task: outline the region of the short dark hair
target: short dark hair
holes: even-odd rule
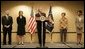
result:
[[[66,13],[64,12],[62,13],[60,13],[66,15]]]
[[[82,13],[82,10],[78,10],[77,12]]]
[[[19,13],[22,12],[23,14],[23,11],[19,11]]]

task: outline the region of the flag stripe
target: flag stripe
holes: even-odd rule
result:
[[[30,24],[29,22],[28,29],[31,34],[35,32],[36,26],[36,22],[34,17],[31,17]]]
[[[35,31],[36,27],[36,21],[34,16],[33,15],[33,10],[32,8],[31,15],[31,16],[28,23],[28,30],[32,35]]]
[[[28,27],[32,24],[29,24],[31,23],[33,19],[31,18],[33,17],[30,17],[29,21],[28,25],[29,23]]]
[[[32,20],[31,25],[29,29],[31,29],[34,24],[34,20]]]

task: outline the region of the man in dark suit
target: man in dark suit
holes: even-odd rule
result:
[[[12,26],[13,20],[11,16],[9,16],[9,12],[7,11],[6,10],[6,15],[4,16],[2,16],[2,20],[3,30],[3,45],[6,45],[6,36],[8,32],[8,37],[9,41],[8,39],[8,44],[11,44],[11,36]]]
[[[43,43],[43,47],[45,47],[45,36],[46,36],[46,28],[45,28],[45,22],[46,22],[46,20],[45,21],[43,21],[43,39],[42,39],[42,22],[40,20],[36,20],[37,23],[38,39],[39,39],[40,48],[42,46]],[[42,17],[42,16],[46,17],[46,14],[42,12],[41,11],[40,9],[38,9],[38,13],[35,16],[36,16],[36,19]],[[43,40],[43,41],[42,41]]]

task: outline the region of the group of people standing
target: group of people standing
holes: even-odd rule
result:
[[[77,16],[75,20],[76,31],[77,35],[77,44],[82,44],[81,41],[83,30],[84,24],[83,26],[84,22],[84,18],[83,14],[81,10],[78,10],[77,12]],[[62,18],[59,20],[60,24],[59,22],[60,32],[61,38],[61,42],[64,43],[66,42],[67,33],[68,27],[68,23],[69,23],[67,18],[65,17],[66,15],[66,13],[61,13]]]
[[[11,40],[12,26],[13,22],[13,18],[10,16],[9,15],[9,11],[8,13],[7,11],[5,16],[2,16],[2,20],[3,30],[3,45],[6,45],[7,44],[6,41],[6,36],[8,32],[8,40],[9,38],[8,44],[13,44],[11,43],[12,41]],[[19,15],[16,20],[17,22],[18,27],[17,28],[17,32],[18,44],[23,44],[21,45],[25,44],[23,42],[23,38],[25,34],[25,31],[26,19],[23,15],[23,11],[19,11]],[[64,16],[66,16],[66,13],[64,12],[62,13],[61,14],[62,17],[59,21],[59,28],[60,26],[59,30],[60,28],[61,42],[66,42],[66,38],[68,27],[68,19]],[[82,32],[83,27],[82,22],[83,24],[83,17],[82,19],[83,15],[82,17],[82,11],[80,10],[78,11],[77,12],[77,16],[75,20],[77,20],[75,22],[76,26],[77,38],[77,44],[80,44],[81,42],[82,33],[83,31]],[[36,19],[37,24],[37,28],[39,43],[41,47],[42,42],[41,44],[42,41],[41,40],[41,29],[42,25],[41,27],[41,21],[37,21]],[[43,31],[43,46],[45,46],[45,35],[46,35],[45,22],[47,21],[43,22],[43,28],[44,26]],[[34,16],[37,18],[37,17],[41,17],[41,15],[45,17],[46,17],[46,14],[43,12],[39,10],[38,9],[38,13]],[[49,19],[48,21],[50,21]]]
[[[8,32],[8,40],[9,38],[8,44],[12,45],[11,44],[12,40],[11,42],[11,38],[12,34],[11,36],[12,30],[13,19],[10,15],[9,17],[9,11],[4,12],[6,13],[6,15],[2,17],[2,21],[3,29],[3,45],[6,45],[6,36]],[[17,28],[17,32],[18,44],[23,44],[23,38],[25,34],[25,31],[26,19],[23,15],[23,11],[19,11],[19,16],[17,18],[17,23],[18,27]]]

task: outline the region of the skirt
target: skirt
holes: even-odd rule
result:
[[[20,36],[25,35],[25,26],[18,26],[17,35],[22,35]]]

